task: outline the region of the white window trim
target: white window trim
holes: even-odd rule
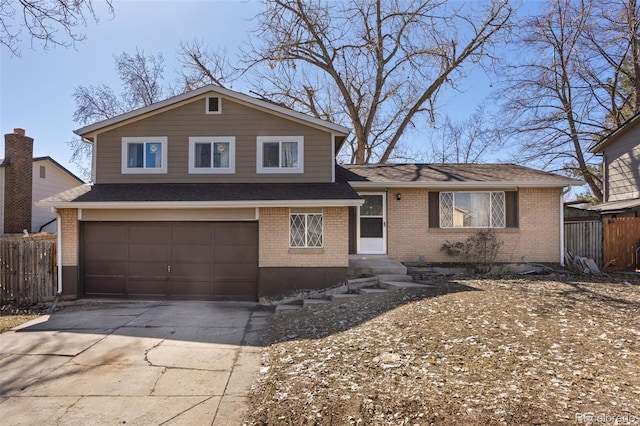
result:
[[[209,136],[200,137],[189,137],[189,151],[188,155],[189,167],[189,174],[231,174],[235,173],[235,146],[236,138],[233,136]],[[217,168],[213,167],[207,168],[195,168],[195,147],[196,143],[206,143],[208,142],[212,143],[223,142],[229,142],[229,168]]]
[[[163,136],[143,137],[122,137],[121,158],[121,174],[167,174],[168,146],[168,138]],[[158,168],[128,168],[128,145],[134,143],[161,143],[161,161],[162,167]]]
[[[490,223],[488,226],[455,226],[455,220],[454,222],[454,226],[442,226],[442,219],[440,215],[439,220],[439,228],[444,229],[502,229],[506,228],[506,196],[505,191],[441,191],[438,198],[439,206],[439,212],[441,211],[442,195],[444,193],[450,193],[454,194],[454,204],[453,206],[455,210],[455,193],[485,193],[489,194],[489,221],[491,222],[493,217],[493,203],[491,199],[491,193],[502,193],[504,222],[504,226],[494,226]]]
[[[221,114],[222,112],[222,98],[218,96],[208,96],[210,97],[206,97],[205,106],[205,113],[208,114]],[[209,108],[209,100],[213,98],[217,98],[218,100],[218,110],[216,111],[210,111]]]
[[[280,174],[285,173],[298,174],[304,172],[304,136],[257,136],[257,164],[256,172],[264,174]],[[263,167],[263,144],[267,142],[276,142],[280,143],[285,142],[298,142],[298,167],[294,168],[282,167]]]
[[[325,235],[324,234],[324,214],[321,212],[307,212],[307,213],[292,211],[290,208],[289,219],[289,249],[320,249],[324,248]],[[291,246],[291,217],[295,215],[299,215],[304,216],[305,220],[305,227],[304,231],[305,239],[305,246]],[[322,224],[321,232],[322,240],[322,244],[319,246],[309,246],[307,235],[308,225],[308,216],[321,216]]]

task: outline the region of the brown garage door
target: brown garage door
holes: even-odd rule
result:
[[[257,300],[257,222],[82,222],[82,283],[85,296],[168,298],[213,300],[220,299]]]

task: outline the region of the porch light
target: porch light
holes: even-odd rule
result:
[[[401,193],[397,193],[396,196],[396,200],[400,201],[402,199],[402,195]]]

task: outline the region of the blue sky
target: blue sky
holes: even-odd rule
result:
[[[74,137],[73,130],[82,126],[72,120],[75,106],[72,96],[75,86],[106,84],[118,92],[121,86],[114,65],[114,56],[123,52],[134,53],[136,48],[148,54],[162,53],[165,61],[165,74],[170,81],[177,68],[176,53],[181,40],[190,41],[195,38],[202,39],[213,48],[226,49],[232,61],[240,46],[248,40],[253,25],[252,18],[261,10],[262,4],[253,0],[164,1],[114,0],[115,15],[112,19],[104,7],[96,7],[100,22],[96,24],[90,20],[84,31],[88,39],[72,48],[54,48],[44,52],[38,45],[34,51],[30,47],[30,40],[25,36],[21,46],[22,58],[11,57],[3,47],[0,56],[0,128],[2,135],[12,132],[15,127],[24,128],[28,136],[35,138],[34,156],[49,155],[74,172],[78,170],[69,161],[71,151],[66,143]],[[463,118],[472,113],[476,106],[489,94],[491,82],[483,72],[477,72],[459,86],[463,93],[446,94],[439,104],[441,113]],[[246,92],[247,88],[236,82],[232,89]],[[4,156],[4,137],[0,142],[0,158]]]

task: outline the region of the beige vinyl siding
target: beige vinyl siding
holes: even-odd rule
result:
[[[618,201],[636,198],[640,197],[640,125],[637,125],[605,149],[605,162],[607,182],[607,197],[606,201]]]
[[[205,114],[205,95],[187,104],[99,134],[98,139],[96,170],[96,183],[164,183],[283,182],[330,182],[332,169],[331,158],[331,133],[246,106],[222,97],[222,114]],[[236,136],[236,174],[206,175],[188,174],[188,153],[190,136]],[[304,174],[256,174],[257,136],[304,136]],[[134,137],[137,136],[168,136],[168,169],[166,174],[121,174],[121,165],[122,137]]]
[[[39,161],[34,161],[32,167],[32,183],[33,187],[32,196],[32,217],[31,232],[38,232],[41,226],[57,217],[49,208],[36,207],[35,203],[43,199],[75,187],[81,184],[75,179],[48,160],[41,160]],[[54,222],[44,227],[43,231],[54,233],[56,232],[56,224]],[[45,167],[45,177],[41,178],[40,171],[41,166]]]

